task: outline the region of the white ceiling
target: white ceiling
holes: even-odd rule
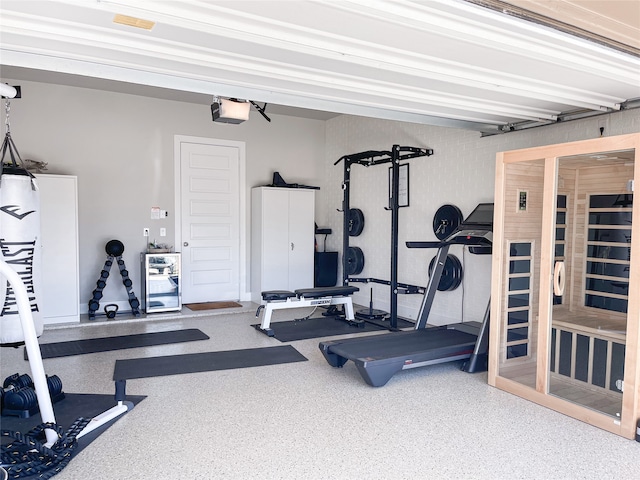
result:
[[[474,129],[490,134],[523,125],[529,126],[557,122],[569,112],[609,112],[632,105],[628,101],[640,98],[640,49],[630,46],[627,53],[461,0],[308,0],[178,1],[122,0],[2,0],[0,14],[0,76],[7,78],[70,84],[210,104],[212,94],[270,103],[266,112],[278,113],[276,105],[296,108],[288,113],[306,115],[316,110],[318,119],[341,113]],[[156,22],[150,31],[113,23],[116,13]]]

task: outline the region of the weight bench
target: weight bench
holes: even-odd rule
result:
[[[344,305],[345,316],[346,321],[351,322],[355,322],[351,295],[360,289],[352,286],[336,286],[316,288],[298,289],[293,292],[285,290],[262,291],[262,300],[267,303],[259,306],[256,312],[256,317],[259,317],[261,310],[266,309],[259,329],[269,336],[274,336],[274,332],[270,327],[271,317],[274,310],[309,307],[324,306]]]

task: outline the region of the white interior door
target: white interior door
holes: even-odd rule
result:
[[[193,303],[222,300],[240,300],[240,147],[234,146],[182,141],[179,145],[180,165],[180,195],[182,270],[182,303]]]

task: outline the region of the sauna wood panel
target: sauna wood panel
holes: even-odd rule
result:
[[[634,168],[640,149],[640,133],[497,153],[496,169],[494,236],[494,251],[492,265],[492,301],[489,362],[489,383],[497,387],[627,438],[634,438],[636,422],[640,415],[640,209],[633,209],[627,314],[585,306],[585,283],[588,230],[588,200],[590,195],[626,194],[629,180],[640,181],[640,167],[636,175]],[[558,336],[550,334],[552,325],[573,333],[573,338],[606,339],[625,346],[624,367],[624,393],[617,392],[611,385],[611,380],[619,380],[620,372],[606,375],[609,389],[589,383],[592,373],[588,372],[586,382],[582,380],[585,374],[582,366],[571,365],[569,375],[551,372],[551,345]],[[531,356],[506,360],[506,333],[510,242],[528,242],[532,243],[530,340]],[[558,222],[553,218],[555,195],[567,195],[564,249],[566,284],[561,305],[550,306],[550,287],[547,283],[555,254],[551,238]],[[527,191],[527,212],[518,211],[518,191]],[[577,348],[573,339],[570,345],[572,362],[582,364],[584,353],[579,358],[574,356]],[[606,367],[611,367],[611,355],[607,352]],[[618,293],[609,293],[610,298],[623,297]],[[594,354],[589,350],[589,363],[594,361]]]

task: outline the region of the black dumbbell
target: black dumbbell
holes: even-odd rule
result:
[[[34,389],[29,387],[23,387],[16,389],[11,389],[4,392],[3,399],[3,410],[16,410],[20,411],[29,410],[37,406],[37,397]]]
[[[95,300],[90,300],[88,304],[90,312],[91,311],[96,311],[99,307],[99,302]]]
[[[30,409],[38,403],[32,403],[35,393],[33,389],[33,382],[31,378],[28,374],[22,374],[16,373],[5,378],[2,389],[0,389],[0,408],[4,409],[25,410]],[[34,395],[29,394],[30,390]],[[21,406],[26,404],[26,407]]]
[[[61,393],[63,388],[61,380],[56,374],[51,376],[47,376],[47,383],[50,394],[52,397],[57,395]]]
[[[101,279],[97,281],[97,286],[100,290],[101,289],[105,288],[107,282]]]
[[[140,305],[140,303],[137,298],[135,298],[129,300],[130,305],[133,309],[137,309]]]
[[[28,374],[22,374],[16,373],[7,377],[6,377],[3,383],[3,389],[18,389],[24,387],[28,387],[33,388],[33,382],[31,378]]]
[[[24,387],[16,390],[8,390],[4,392],[2,402],[3,413],[9,410],[23,411],[26,410],[30,410],[37,405],[37,397],[34,390],[28,387]]]

